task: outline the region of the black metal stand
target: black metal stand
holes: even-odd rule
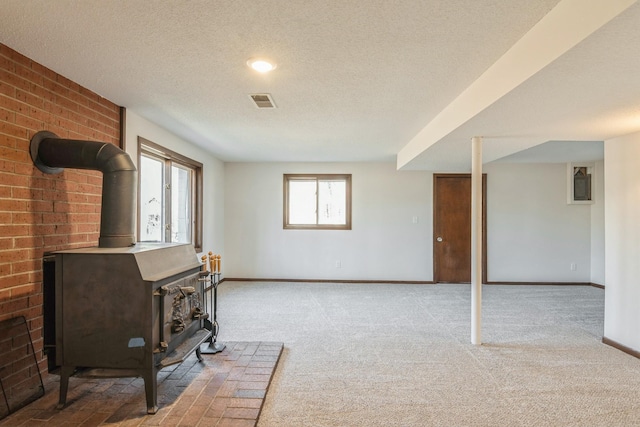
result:
[[[208,307],[205,307],[207,311],[212,310],[210,319],[205,320],[205,327],[211,331],[211,338],[206,342],[202,344],[200,350],[201,354],[215,354],[221,352],[225,347],[225,345],[216,341],[219,330],[219,326],[217,320],[217,288],[220,280],[221,272],[212,272],[209,276],[210,286],[205,288],[205,293],[209,292],[209,303]],[[204,299],[206,304],[206,295]]]

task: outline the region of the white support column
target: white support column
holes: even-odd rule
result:
[[[483,215],[482,204],[483,200],[482,175],[482,137],[473,137],[471,141],[472,145],[471,210],[471,286],[472,290],[471,301],[471,343],[475,345],[481,345],[482,295],[482,244],[483,240],[482,233]]]

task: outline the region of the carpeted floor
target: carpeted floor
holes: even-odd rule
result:
[[[242,282],[224,282],[219,289],[220,341],[284,341],[285,348],[273,379],[258,423],[258,427],[315,426],[640,426],[640,361],[602,343],[604,290],[591,287],[567,286],[485,286],[483,296],[483,346],[470,345],[470,285],[331,284]]]

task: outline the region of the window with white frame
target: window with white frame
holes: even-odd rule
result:
[[[351,174],[284,174],[284,214],[283,225],[285,229],[328,229],[351,230]]]
[[[138,137],[138,168],[139,180],[138,203],[138,242],[191,243],[198,251],[202,248],[202,164],[140,137]]]

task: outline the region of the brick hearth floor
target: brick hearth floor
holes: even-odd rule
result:
[[[185,362],[163,369],[158,375],[158,412],[154,415],[147,415],[144,384],[141,378],[94,379],[71,378],[66,407],[60,411],[55,409],[59,394],[59,380],[47,381],[45,396],[0,421],[0,426],[72,426],[85,427],[106,425],[122,427],[137,426],[196,426],[200,427],[255,426],[268,388],[283,348],[283,343],[265,342],[228,342],[222,352],[212,355],[203,354],[203,362],[199,363],[195,355],[191,355]]]

